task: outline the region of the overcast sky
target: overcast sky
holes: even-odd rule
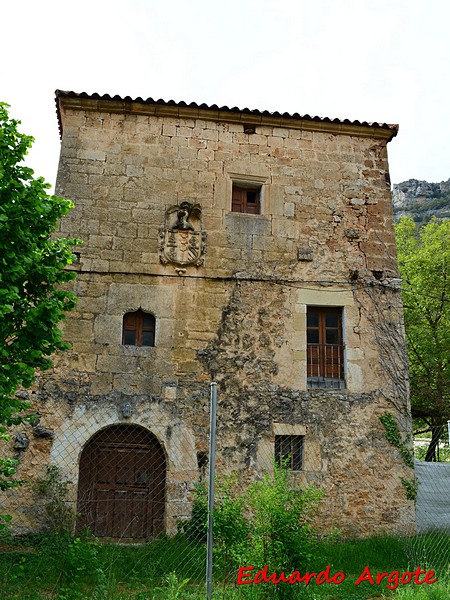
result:
[[[54,89],[127,96],[234,106],[265,110],[400,124],[399,134],[389,145],[391,179],[395,184],[410,178],[439,182],[450,178],[449,152],[450,130],[449,108],[450,4],[447,0],[198,0],[75,0],[2,0],[0,10],[0,100],[10,104],[10,115],[22,121],[21,131],[36,138],[26,164],[54,185],[59,155],[59,141],[54,98]]]

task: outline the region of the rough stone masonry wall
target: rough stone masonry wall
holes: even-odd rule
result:
[[[61,233],[84,239],[74,289],[80,300],[64,326],[66,339],[74,345],[71,351],[58,358],[53,372],[43,376],[35,403],[44,426],[53,432],[53,440],[32,436],[30,446],[20,455],[22,476],[31,478],[41,474],[48,462],[58,463],[73,483],[72,496],[75,500],[79,455],[88,438],[107,424],[133,422],[149,428],[163,444],[168,458],[167,527],[173,531],[176,520],[190,515],[190,491],[198,475],[197,454],[207,452],[209,383],[213,375],[219,383],[218,432],[218,468],[254,474],[272,465],[274,432],[305,434],[305,469],[297,480],[321,485],[327,490],[322,519],[324,528],[336,525],[349,534],[364,535],[377,531],[403,531],[413,520],[412,504],[407,500],[400,479],[412,477],[397,451],[387,443],[378,416],[393,411],[405,433],[409,432],[400,297],[390,283],[396,272],[385,141],[290,128],[258,126],[253,134],[244,133],[242,124],[206,120],[62,108],[64,134],[56,193],[74,200],[75,208],[61,224]],[[340,390],[308,390],[306,383],[306,308],[309,304],[344,307],[347,388]],[[205,266],[189,268],[179,277],[173,266],[159,263],[158,234],[167,208],[184,200],[202,205],[202,228],[208,233]],[[154,349],[121,346],[122,316],[140,308],[156,315],[156,343]],[[262,184],[262,215],[230,213],[232,182],[247,178]],[[23,508],[30,528],[39,522],[38,509]],[[132,404],[133,416],[126,420],[120,411],[125,400]]]

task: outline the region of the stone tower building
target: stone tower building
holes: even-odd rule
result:
[[[253,478],[284,458],[298,484],[314,483],[325,489],[322,526],[337,526],[348,534],[404,531],[413,521],[413,508],[401,480],[413,477],[398,450],[389,444],[379,417],[391,412],[405,436],[409,431],[408,391],[386,144],[397,134],[397,126],[214,106],[59,92],[56,96],[62,143],[56,193],[74,201],[75,207],[61,225],[61,234],[84,239],[75,264],[77,307],[63,326],[72,350],[58,357],[53,371],[44,375],[34,399],[41,421],[22,457],[22,473],[41,474],[47,464],[55,464],[72,483],[70,495],[81,516],[99,537],[149,538],[164,530],[170,532],[191,513],[191,490],[208,463],[209,382],[218,381],[217,470],[237,470]],[[38,526],[38,510],[23,506],[21,516],[31,528]]]

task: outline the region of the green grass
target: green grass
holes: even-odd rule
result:
[[[447,600],[450,596],[450,580],[447,576],[443,581],[439,581],[432,585],[414,586],[415,587],[407,586],[398,589],[397,593],[393,596],[388,597],[392,600]]]
[[[162,539],[140,546],[122,545],[51,535],[15,539],[0,547],[0,595],[11,600],[78,599],[146,600],[205,599],[205,545],[192,543],[182,538]],[[338,586],[328,582],[318,586],[313,580],[309,585],[268,584],[236,586],[236,575],[220,567],[220,556],[216,563],[214,600],[259,600],[274,598],[302,598],[310,600],[360,600],[389,598],[393,600],[447,600],[450,596],[448,573],[448,560],[450,553],[450,535],[431,534],[426,536],[411,538],[378,537],[365,540],[325,542],[319,543],[310,564],[297,566],[303,576],[306,571],[317,573],[329,566],[331,575],[339,571],[345,573],[345,581]],[[431,585],[400,585],[396,591],[386,590],[386,578],[380,586],[366,581],[355,587],[355,582],[367,565],[374,579],[378,572],[385,572],[414,570],[420,565],[424,570],[435,568],[439,581]]]

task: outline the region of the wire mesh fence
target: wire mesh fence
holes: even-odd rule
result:
[[[449,428],[440,425],[435,428],[431,427],[428,437],[417,435],[414,442],[415,466],[415,474],[417,490],[417,495],[415,504],[416,526],[417,535],[407,539],[407,550],[412,562],[426,564],[430,562],[432,556],[441,557],[442,561],[440,568],[448,573],[450,556],[450,475]],[[434,460],[424,460],[426,458]]]
[[[348,489],[314,484],[303,477],[306,465],[309,471],[320,468],[301,434],[274,426],[263,469],[250,468],[238,470],[227,467],[220,440],[215,480],[212,590],[207,587],[207,547],[209,452],[197,452],[190,438],[162,427],[162,422],[134,423],[128,407],[121,406],[121,419],[103,426],[88,424],[54,434],[40,422],[22,426],[12,436],[8,451],[18,460],[18,474],[24,484],[2,493],[1,513],[13,516],[1,539],[0,584],[5,598],[138,598],[260,598],[283,597],[338,598],[367,598],[377,585],[379,594],[396,594],[402,579],[419,583],[433,570],[440,583],[448,577],[450,546],[450,464],[432,464],[416,461],[418,492],[415,510],[417,529],[400,522],[390,529],[390,537],[379,537],[382,530],[366,531],[361,541],[339,528],[339,519],[333,528],[324,516],[324,511],[345,512]],[[378,573],[397,574],[385,579],[377,582]],[[204,436],[207,441],[210,433],[205,427]],[[359,451],[355,445],[355,462]],[[171,438],[171,444],[160,442]]]

